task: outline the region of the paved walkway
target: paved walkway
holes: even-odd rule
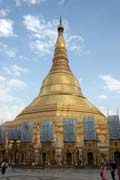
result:
[[[44,170],[40,169],[7,169],[6,174],[4,175],[0,174],[0,180],[99,180],[101,179],[99,173],[100,175],[100,169],[42,169]],[[111,171],[107,170],[107,180],[112,180],[110,176],[110,172]],[[117,174],[116,172],[116,176],[117,178]],[[118,180],[118,178],[115,179]]]

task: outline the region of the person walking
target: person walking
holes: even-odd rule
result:
[[[103,163],[100,175],[102,179],[100,180],[107,180],[106,165],[104,164]]]
[[[115,171],[117,167],[116,163],[114,162],[112,162],[110,166],[111,170],[111,172],[112,180],[115,180]]]
[[[3,174],[7,173],[6,172],[6,169],[8,166],[7,162],[3,160],[1,165],[2,173]]]
[[[117,169],[118,176],[119,180],[120,180],[120,164],[118,164]]]

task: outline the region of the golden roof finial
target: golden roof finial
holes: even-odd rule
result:
[[[60,15],[60,24],[62,24],[62,17]]]
[[[58,31],[59,33],[64,31],[64,28],[62,22],[62,17],[60,16],[59,24],[58,29]]]
[[[62,20],[61,16],[60,16],[58,28],[57,27],[58,31],[58,35],[55,47],[55,50],[53,60],[53,65],[50,71],[50,73],[59,72],[61,71],[62,72],[66,71],[70,73],[71,73],[70,67],[69,67],[67,54],[65,44],[63,33],[64,28],[62,24]]]
[[[56,47],[64,47],[65,49],[65,44],[63,34],[64,28],[62,23],[62,19],[60,15],[60,17],[59,24],[57,29],[58,31],[58,37],[56,43]]]

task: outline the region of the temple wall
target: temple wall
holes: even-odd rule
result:
[[[9,160],[14,161],[15,161],[16,157],[13,157],[16,154],[12,152],[12,148],[17,149],[17,158],[20,161],[17,163],[25,164],[29,164],[33,162],[34,160],[36,164],[43,165],[50,165],[55,163],[58,165],[68,165],[66,164],[75,165],[79,165],[77,164],[84,166],[89,165],[87,164],[92,163],[95,165],[99,165],[102,161],[111,159],[109,157],[109,156],[113,156],[113,153],[115,149],[111,149],[111,155],[109,155],[109,153],[110,145],[109,147],[108,124],[107,119],[103,116],[98,115],[94,115],[95,122],[96,136],[96,141],[84,141],[83,117],[87,117],[92,115],[88,113],[79,113],[66,111],[62,110],[64,111],[59,111],[55,112],[51,112],[47,115],[45,112],[41,114],[25,115],[25,120],[22,119],[24,119],[24,115],[23,114],[21,119],[20,117],[15,121],[16,125],[16,126],[20,126],[24,121],[31,121],[34,123],[33,130],[33,142],[32,144],[26,143],[26,144],[19,142],[18,141],[16,146],[14,142],[8,142],[8,140],[5,142],[7,143],[6,148],[5,147],[7,153],[8,151]],[[63,137],[63,120],[66,118],[71,118],[76,119],[77,123],[76,132],[76,142],[72,143],[73,142],[65,143]],[[54,123],[54,141],[51,143],[40,143],[40,123],[44,120],[52,120]],[[90,163],[89,158],[93,158]]]

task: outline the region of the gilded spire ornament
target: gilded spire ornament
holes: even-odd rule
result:
[[[53,60],[53,65],[50,71],[50,73],[53,73],[57,71],[58,72],[59,70],[59,72],[63,71],[61,72],[67,71],[71,73],[71,71],[68,63],[68,59],[67,55],[65,42],[63,34],[64,30],[64,27],[63,26],[61,16],[60,19],[59,24],[57,29],[58,31],[58,36],[56,42],[54,55]]]
[[[58,37],[56,43],[56,48],[59,47],[64,47],[65,49],[65,43],[63,35],[64,27],[63,26],[61,16],[60,18],[59,25],[57,29],[58,31]]]
[[[65,43],[63,34],[64,28],[62,23],[62,19],[60,18],[59,24],[57,29],[58,31],[58,35],[55,47],[54,55],[53,59],[53,63],[50,71],[47,76],[44,80],[41,88],[40,95],[55,94],[64,94],[62,93],[69,94],[73,94],[82,95],[81,92],[78,81],[77,80],[73,74],[69,66],[68,60]]]

